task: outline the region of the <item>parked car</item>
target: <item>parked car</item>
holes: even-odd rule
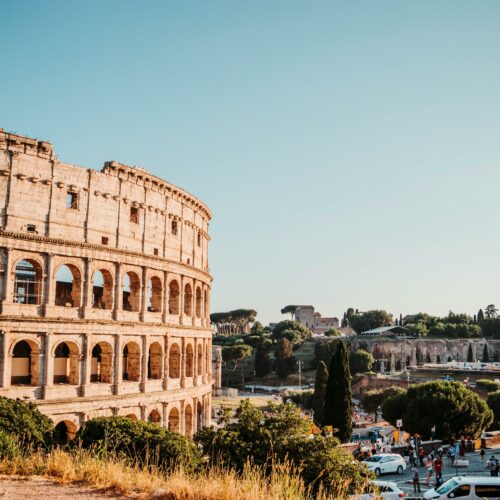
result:
[[[398,500],[405,497],[404,491],[400,489],[395,482],[374,480],[370,484],[377,486],[379,492],[375,493],[365,493],[357,495],[352,495],[350,498],[353,500],[370,500],[375,499],[394,500]]]
[[[406,463],[402,456],[398,454],[378,454],[370,457],[362,462],[378,477],[382,474],[389,473],[395,473],[402,474],[406,467]]]
[[[424,499],[443,500],[447,500],[455,498],[460,498],[460,500],[474,500],[485,499],[498,500],[500,497],[500,477],[470,476],[458,476],[449,479],[437,488],[426,491],[423,496]]]

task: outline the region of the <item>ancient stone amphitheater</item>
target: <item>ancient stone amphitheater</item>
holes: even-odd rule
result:
[[[101,172],[59,162],[50,143],[5,132],[0,128],[0,177],[1,329],[0,396],[31,400],[56,423],[61,439],[71,439],[81,423],[92,417],[118,415],[151,421],[188,435],[210,423],[211,395],[211,333],[209,319],[211,277],[208,266],[208,227],[212,214],[202,202],[190,194],[140,168],[133,168],[113,161],[105,163]]]

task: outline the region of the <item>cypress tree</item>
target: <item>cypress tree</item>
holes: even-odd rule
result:
[[[326,365],[323,361],[320,361],[316,372],[315,381],[315,387],[313,399],[314,422],[319,425],[322,425],[323,421],[324,415],[325,398],[328,380],[328,371]]]
[[[331,359],[326,392],[323,423],[325,425],[331,426],[337,431],[336,435],[342,443],[349,442],[352,432],[352,405],[351,378],[349,366],[349,359],[346,346],[343,341],[339,341],[335,352]]]
[[[289,340],[285,338],[279,339],[277,344],[275,353],[276,359],[276,371],[279,377],[285,380],[294,370],[296,360],[293,354],[292,346]]]
[[[482,309],[481,308],[478,312],[477,317],[477,322],[480,323],[484,320],[484,314]]]
[[[489,362],[489,356],[488,347],[486,343],[484,344],[483,353],[483,357],[482,361],[485,362]]]
[[[257,346],[255,354],[254,366],[257,378],[263,378],[271,372],[272,365],[271,360],[268,353],[268,348],[261,343]]]
[[[469,344],[467,356],[467,362],[474,362],[474,355],[472,345],[473,344]]]

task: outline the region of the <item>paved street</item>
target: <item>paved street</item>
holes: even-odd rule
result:
[[[472,453],[467,453],[466,457],[469,461],[469,467],[465,468],[452,468],[447,458],[444,459],[444,463],[443,476],[445,480],[456,475],[474,475],[489,476],[489,472],[486,468],[486,463],[491,454],[500,459],[500,449],[487,450],[483,463],[481,461],[478,452]],[[402,475],[394,474],[384,474],[378,479],[396,482],[401,489],[407,494],[413,494],[412,476],[411,469],[408,467]],[[419,467],[420,478],[422,492],[424,492],[429,488],[425,484],[427,473],[424,467]],[[422,498],[418,494],[408,498]],[[434,475],[431,481],[431,486],[434,479]]]

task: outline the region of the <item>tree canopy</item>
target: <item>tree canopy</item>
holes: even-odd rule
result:
[[[296,310],[298,306],[296,305],[288,305],[281,309],[281,314],[290,314],[293,321],[293,318],[294,320]]]
[[[277,341],[282,338],[289,340],[293,347],[297,347],[303,343],[303,341],[311,337],[311,332],[308,328],[301,324],[295,321],[288,320],[284,320],[275,325],[272,331],[272,338]]]
[[[349,354],[349,362],[351,374],[364,373],[370,371],[375,361],[372,354],[363,349],[359,349]]]
[[[378,410],[383,404],[387,399],[395,395],[405,392],[405,390],[399,387],[393,386],[382,389],[374,390],[367,391],[362,398],[361,403],[365,411],[369,413],[373,413],[376,417]]]
[[[358,333],[361,333],[365,331],[384,326],[389,326],[393,325],[393,315],[384,310],[370,310],[370,311],[359,313],[354,313],[351,317],[349,321],[350,326]]]
[[[255,321],[257,313],[254,309],[237,309],[227,312],[220,312],[212,313],[210,316],[211,323],[215,324],[218,334],[233,334],[244,333],[244,329]]]

